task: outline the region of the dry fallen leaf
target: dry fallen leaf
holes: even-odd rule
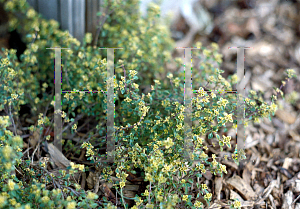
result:
[[[29,143],[31,147],[35,147],[36,146],[38,142],[40,137],[39,130],[37,130],[34,132],[33,133],[29,138]]]
[[[48,151],[50,155],[52,160],[53,160],[56,165],[57,166],[61,169],[64,169],[68,167],[69,165],[70,167],[70,161],[65,157],[61,151],[52,144],[48,144],[47,147],[48,145]]]
[[[227,183],[228,184],[238,191],[241,195],[242,196],[247,200],[256,199],[257,195],[256,194],[253,190],[251,186],[244,181],[240,176],[233,176],[233,177],[229,179],[226,181]]]
[[[215,180],[215,193],[217,197],[217,201],[218,200],[222,199],[220,198],[220,194],[222,189],[222,184],[223,178],[221,177],[216,177]]]
[[[293,192],[289,190],[288,192],[284,194],[283,201],[282,209],[292,209],[293,196]]]
[[[283,121],[289,124],[293,124],[296,120],[297,119],[295,114],[292,113],[288,111],[280,109],[278,109],[275,114],[275,115]]]
[[[95,184],[95,181],[96,173],[92,172],[89,172],[89,175],[86,180],[87,184],[89,189],[93,189]]]
[[[115,205],[116,201],[116,198],[114,194],[108,187],[104,182],[101,187],[100,187],[105,196],[108,200],[109,201],[113,202]]]

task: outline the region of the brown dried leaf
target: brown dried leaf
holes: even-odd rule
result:
[[[246,29],[250,32],[252,32],[258,39],[260,36],[260,26],[256,18],[252,17],[254,18],[249,18],[246,24]]]
[[[227,180],[226,182],[231,186],[237,190],[246,200],[256,199],[257,195],[256,194],[253,190],[251,186],[244,181],[240,176],[233,176],[233,177]]]
[[[209,208],[210,209],[221,209],[222,207],[222,205],[217,203],[212,204]]]
[[[139,182],[143,181],[143,178],[142,177],[138,177],[130,172],[130,171],[125,170],[125,171],[128,175],[126,178],[126,180],[133,182]]]
[[[139,188],[139,185],[131,184],[133,185],[129,184],[128,183],[130,182],[126,182],[124,189],[125,192],[125,190],[128,191],[136,191],[137,192]]]
[[[293,196],[293,192],[289,190],[288,192],[284,194],[283,201],[282,209],[290,209],[292,208]]]
[[[130,198],[134,198],[136,194],[136,192],[128,190],[124,190],[123,192],[124,196]]]
[[[292,165],[293,161],[293,159],[291,158],[285,158],[284,162],[282,167],[286,169],[287,169]]]
[[[103,192],[105,196],[108,200],[109,201],[113,202],[115,205],[116,201],[116,198],[114,194],[113,193],[105,183],[102,183],[102,186],[100,187]]]
[[[278,109],[275,114],[275,115],[283,121],[289,124],[293,124],[296,120],[296,115],[288,111],[280,109]]]
[[[95,184],[95,180],[94,180],[96,176],[96,173],[92,172],[89,172],[89,175],[87,179],[86,180],[87,184],[89,189],[93,189]]]
[[[246,183],[250,185],[251,181],[251,177],[252,175],[251,171],[253,168],[253,166],[251,162],[250,162],[248,163],[247,163],[243,172],[243,179]]]
[[[29,143],[31,147],[35,147],[36,146],[38,142],[40,137],[39,130],[35,131],[29,138]]]
[[[232,190],[230,190],[230,199],[239,199],[237,200],[241,202],[242,205],[244,201],[244,200],[239,194]]]
[[[60,169],[64,169],[68,167],[69,165],[70,167],[70,161],[65,157],[61,151],[56,148],[53,144],[48,144],[48,151],[50,155],[52,160],[54,161],[55,165],[57,165]]]
[[[222,188],[222,184],[223,178],[221,177],[216,177],[215,180],[215,193],[217,197],[217,200],[220,200],[220,195]]]

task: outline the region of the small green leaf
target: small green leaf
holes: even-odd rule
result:
[[[211,133],[208,135],[208,139],[211,139],[213,137],[213,133]]]
[[[201,178],[202,176],[202,174],[201,173],[197,173],[196,176],[197,177]]]

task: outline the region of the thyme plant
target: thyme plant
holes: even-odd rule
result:
[[[25,0],[1,0],[10,16],[10,29],[17,29],[26,35],[27,49],[21,57],[21,63],[17,59],[15,50],[4,50],[0,58],[0,109],[4,114],[0,119],[0,208],[7,208],[95,208],[117,208],[108,201],[100,201],[97,194],[82,189],[71,177],[76,173],[80,174],[90,169],[84,165],[71,163],[67,170],[61,170],[59,175],[54,175],[50,172],[48,162],[33,163],[22,148],[24,142],[17,130],[18,112],[22,104],[30,104],[37,123],[27,128],[29,133],[36,131],[42,132],[46,127],[53,127],[52,116],[49,112],[54,108],[45,109],[45,104],[53,105],[53,74],[53,51],[44,49],[56,46],[71,48],[63,53],[63,76],[62,89],[81,90],[99,90],[97,94],[73,93],[62,94],[64,126],[70,125],[75,132],[78,128],[77,114],[93,117],[97,121],[96,132],[101,136],[105,136],[106,104],[106,62],[105,52],[98,50],[98,46],[113,47],[124,44],[124,49],[116,52],[115,102],[116,160],[113,165],[108,165],[100,161],[106,155],[101,155],[99,149],[105,145],[105,137],[95,137],[92,131],[87,141],[81,144],[81,148],[86,150],[86,156],[103,178],[110,182],[114,172],[118,180],[113,187],[121,197],[120,201],[125,208],[129,208],[124,199],[132,199],[136,202],[132,208],[175,208],[181,205],[187,208],[203,208],[208,206],[213,198],[211,189],[203,181],[203,174],[209,171],[216,175],[227,173],[226,166],[221,163],[222,156],[215,154],[209,155],[209,147],[222,151],[232,152],[235,144],[231,137],[224,134],[231,128],[236,129],[237,119],[234,113],[236,106],[236,96],[222,93],[222,90],[232,90],[232,86],[238,82],[236,73],[227,79],[222,76],[223,71],[219,69],[223,57],[218,52],[218,46],[215,42],[206,48],[199,42],[195,45],[201,49],[193,53],[203,60],[199,68],[200,73],[193,76],[193,82],[207,85],[211,88],[219,89],[220,93],[209,93],[200,85],[198,92],[192,100],[193,142],[194,147],[191,162],[183,158],[184,144],[184,73],[168,73],[167,78],[160,77],[164,69],[164,63],[170,61],[172,41],[164,26],[151,24],[159,14],[159,7],[154,5],[150,8],[148,20],[140,19],[131,7],[137,7],[137,0],[125,1],[119,4],[107,0],[105,5],[110,15],[106,19],[93,47],[91,34],[87,33],[82,44],[65,31],[61,31],[57,22],[53,20],[45,20],[30,7]],[[262,118],[273,116],[277,108],[276,102],[278,93],[283,94],[281,89],[275,87],[276,95],[272,96],[270,104],[263,100],[263,94],[252,90],[245,100],[246,118],[245,126]],[[123,190],[126,185],[127,170],[135,174],[137,168],[143,171],[142,175],[148,184],[147,189],[134,198],[124,197]],[[246,156],[243,150],[238,150],[230,156],[223,156],[237,163]],[[195,178],[200,178],[202,183],[196,182],[197,197],[193,197],[188,191]],[[66,139],[63,145],[79,154],[80,150]],[[288,80],[295,77],[295,72],[291,69],[287,69]],[[240,208],[240,201],[228,202],[233,208]],[[42,136],[41,142],[46,143],[50,136]],[[150,86],[148,93],[140,87]],[[182,66],[182,61],[176,59],[178,66]],[[122,33],[117,33],[122,25]]]

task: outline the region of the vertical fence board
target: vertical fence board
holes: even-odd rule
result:
[[[53,19],[58,21],[58,4],[57,0],[38,0],[38,11],[47,19]]]
[[[97,21],[98,19],[97,12],[100,11],[100,1],[98,0],[86,0],[86,32],[91,32],[94,38],[96,33],[97,27]]]
[[[74,37],[78,39],[81,43],[83,39],[85,32],[85,0],[73,0],[73,29]]]
[[[98,25],[98,19],[97,12],[105,10],[100,5],[104,2],[101,0],[26,0],[37,12],[41,13],[44,18],[57,20],[60,24],[60,28],[63,30],[67,30],[77,39],[82,42],[83,39],[86,32],[91,32],[95,38]]]
[[[38,4],[37,0],[27,0],[28,3],[37,11],[38,11]]]
[[[72,0],[61,0],[61,6],[60,13],[61,17],[60,21],[62,30],[68,30],[70,34],[74,35],[73,30],[73,17],[72,10],[73,12],[72,4]]]

